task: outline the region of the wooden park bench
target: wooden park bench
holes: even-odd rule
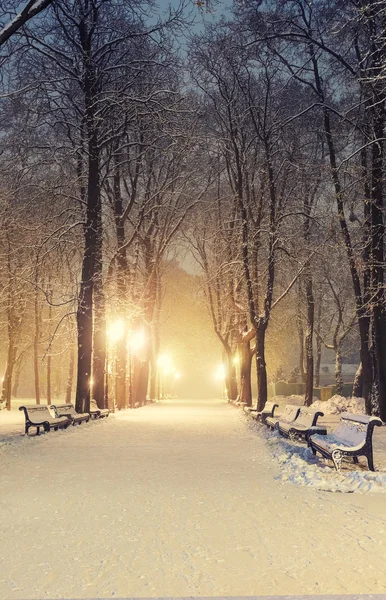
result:
[[[81,424],[83,421],[88,422],[90,419],[90,413],[77,413],[72,403],[68,403],[66,404],[56,404],[51,406],[55,413],[55,416],[58,418],[62,416],[68,416],[74,426],[76,424]]]
[[[374,471],[372,438],[374,427],[382,425],[382,421],[377,417],[357,414],[343,413],[340,417],[340,423],[332,434],[322,436],[317,434],[309,436],[308,444],[311,448],[314,455],[318,452],[324,457],[332,460],[337,471],[340,471],[342,460],[347,457],[352,457],[355,464],[357,464],[359,455],[367,458],[369,470]]]
[[[57,431],[60,428],[67,428],[71,421],[68,417],[64,416],[58,417],[53,417],[49,411],[48,405],[25,405],[18,408],[24,412],[25,418],[25,434],[28,434],[30,427],[36,427],[37,435],[40,435],[40,428],[43,428],[45,432],[49,432],[52,428]]]
[[[300,407],[296,405],[287,404],[282,414],[278,417],[268,417],[265,419],[265,423],[269,428],[275,429],[279,422],[279,421],[284,422],[292,423],[297,417],[299,413]]]
[[[279,420],[278,427],[280,434],[293,440],[304,438],[307,440],[309,435],[315,434],[326,435],[328,430],[323,426],[317,426],[317,421],[319,416],[324,416],[324,412],[304,406],[300,408],[297,418],[290,423],[285,421]]]
[[[273,417],[275,409],[280,405],[273,402],[267,401],[262,411],[257,411],[257,408],[248,407],[244,407],[244,411],[248,414],[255,419],[264,423],[268,417]]]
[[[90,400],[90,409],[89,411],[90,417],[94,419],[108,417],[109,415],[109,409],[102,409],[98,407],[96,401],[94,400]]]

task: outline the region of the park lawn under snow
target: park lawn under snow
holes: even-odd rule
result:
[[[307,477],[317,481],[316,475],[300,477],[301,470],[321,470],[323,481],[339,480],[332,468],[311,461],[300,444],[293,447],[244,417],[241,411],[221,401],[169,401],[113,415],[105,420],[35,437],[22,436],[22,413],[0,414],[0,476],[2,484],[0,503],[1,554],[0,559],[0,598],[106,598],[121,597],[369,593],[386,593],[386,520],[383,493],[326,494],[319,485],[308,485]],[[302,465],[294,475],[289,463]]]

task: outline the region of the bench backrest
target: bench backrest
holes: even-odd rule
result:
[[[275,403],[270,401],[267,401],[264,407],[262,412],[264,413],[268,413],[273,415],[274,413],[275,408],[279,405]]]
[[[49,413],[48,405],[27,405],[23,406],[19,406],[19,410],[23,410],[28,420],[40,422],[43,421],[49,421],[54,418],[50,412]]]
[[[60,416],[64,416],[70,414],[75,415],[77,414],[74,407],[71,403],[67,404],[62,404],[60,405],[56,404],[51,407],[55,410],[55,414],[59,417]]]
[[[317,422],[318,416],[324,416],[324,413],[320,411],[306,407],[301,407],[299,414],[296,420],[296,425],[300,425],[307,428],[315,426]]]
[[[291,421],[295,420],[299,413],[300,407],[296,405],[292,405],[288,404],[289,405],[286,405],[282,415],[281,414],[280,420],[287,421],[291,422]]]
[[[374,426],[378,426],[382,425],[382,421],[377,417],[372,417],[365,415],[359,415],[348,413],[341,413],[340,422],[333,434],[336,437],[352,446],[358,446],[365,445],[370,438],[371,438]]]

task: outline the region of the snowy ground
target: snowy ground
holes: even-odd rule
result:
[[[235,408],[221,401],[170,401],[111,416],[106,420],[36,437],[22,437],[22,413],[10,416],[0,411],[0,546],[0,599],[149,597],[154,596],[189,596],[374,593],[386,593],[386,534],[385,495],[381,493],[332,494],[307,485],[288,485],[283,477],[285,469],[279,459],[285,447]]]

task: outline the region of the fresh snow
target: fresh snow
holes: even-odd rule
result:
[[[336,472],[332,462],[325,459],[318,454],[314,456],[311,450],[303,443],[292,442],[282,437],[276,432],[271,432],[265,427],[258,424],[259,434],[266,439],[273,456],[278,462],[281,468],[281,472],[277,479],[281,481],[331,492],[371,492],[386,493],[386,460],[380,465],[381,470],[374,472],[367,470],[367,462],[365,458],[359,458],[360,466],[343,461],[341,473]],[[379,463],[375,465],[379,469]]]
[[[327,480],[329,491],[346,473],[338,475],[322,461],[308,456],[305,446],[291,445],[246,417],[240,410],[222,401],[182,401],[172,400],[112,415],[107,419],[31,438],[24,437],[22,413],[0,411],[0,476],[1,480],[0,515],[1,544],[0,599],[8,599],[219,596],[386,593],[386,534],[385,495],[382,480],[386,471],[370,474],[362,468],[349,473],[358,490],[367,481],[373,493],[329,494],[321,489]],[[320,486],[306,482],[320,477]]]
[[[359,398],[355,397],[348,398],[337,395],[333,395],[329,400],[325,401],[315,400],[311,406],[315,409],[322,410],[326,414],[339,414],[342,412],[347,412],[357,414],[365,414],[365,402],[363,398]]]

